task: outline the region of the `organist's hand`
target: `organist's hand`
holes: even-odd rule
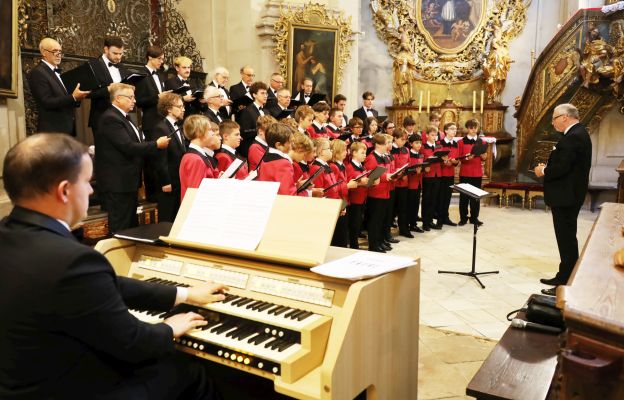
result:
[[[207,321],[199,314],[192,312],[188,312],[186,313],[176,314],[164,320],[163,322],[171,327],[173,331],[173,335],[176,339],[180,337],[187,332],[193,329],[206,325]]]
[[[226,285],[210,282],[209,283],[203,284],[188,288],[187,302],[200,305],[217,301],[222,301],[225,297],[224,292],[230,289]]]

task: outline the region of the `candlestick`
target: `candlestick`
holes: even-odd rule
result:
[[[473,114],[476,113],[476,92],[477,91],[473,90],[473,103],[472,110]]]
[[[485,91],[481,90],[481,100],[480,109],[480,113],[483,114],[484,104],[484,92]]]
[[[420,113],[422,110],[423,94],[422,90],[420,91],[419,92],[419,107],[418,112]]]
[[[427,90],[427,108],[426,112],[429,113],[430,113],[430,92],[431,91]]]

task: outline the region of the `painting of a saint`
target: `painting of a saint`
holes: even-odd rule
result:
[[[485,0],[423,0],[420,6],[418,22],[424,32],[427,39],[434,48],[443,52],[455,52],[459,51],[468,44],[473,35],[479,27],[482,21]]]
[[[326,94],[328,98],[332,98],[333,94],[335,59],[337,32],[330,30],[311,29],[300,27],[293,27],[292,43],[293,49],[291,56],[291,89],[292,93],[297,93],[300,89],[304,79],[309,77],[313,82],[313,92]]]

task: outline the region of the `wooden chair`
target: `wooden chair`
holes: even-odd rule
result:
[[[484,190],[497,195],[499,199],[499,208],[501,208],[506,196],[506,189],[509,184],[504,182],[493,182],[491,181],[483,186]],[[488,200],[488,204],[493,197],[491,197],[486,200]]]

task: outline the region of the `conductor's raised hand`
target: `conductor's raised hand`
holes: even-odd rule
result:
[[[164,149],[168,146],[171,139],[169,137],[165,136],[161,136],[156,140],[157,148],[160,149]]]
[[[78,83],[72,93],[73,98],[77,101],[80,101],[86,97],[92,92],[88,91],[84,91],[80,90],[80,83]]]
[[[223,300],[225,297],[224,293],[230,288],[222,284],[211,282],[207,282],[207,283],[191,287],[188,287],[187,302],[195,304],[201,305],[214,302]]]
[[[176,314],[164,320],[163,322],[171,327],[173,331],[173,335],[176,339],[180,337],[187,332],[193,329],[206,325],[207,321],[199,314],[192,312],[188,312],[186,313]]]

